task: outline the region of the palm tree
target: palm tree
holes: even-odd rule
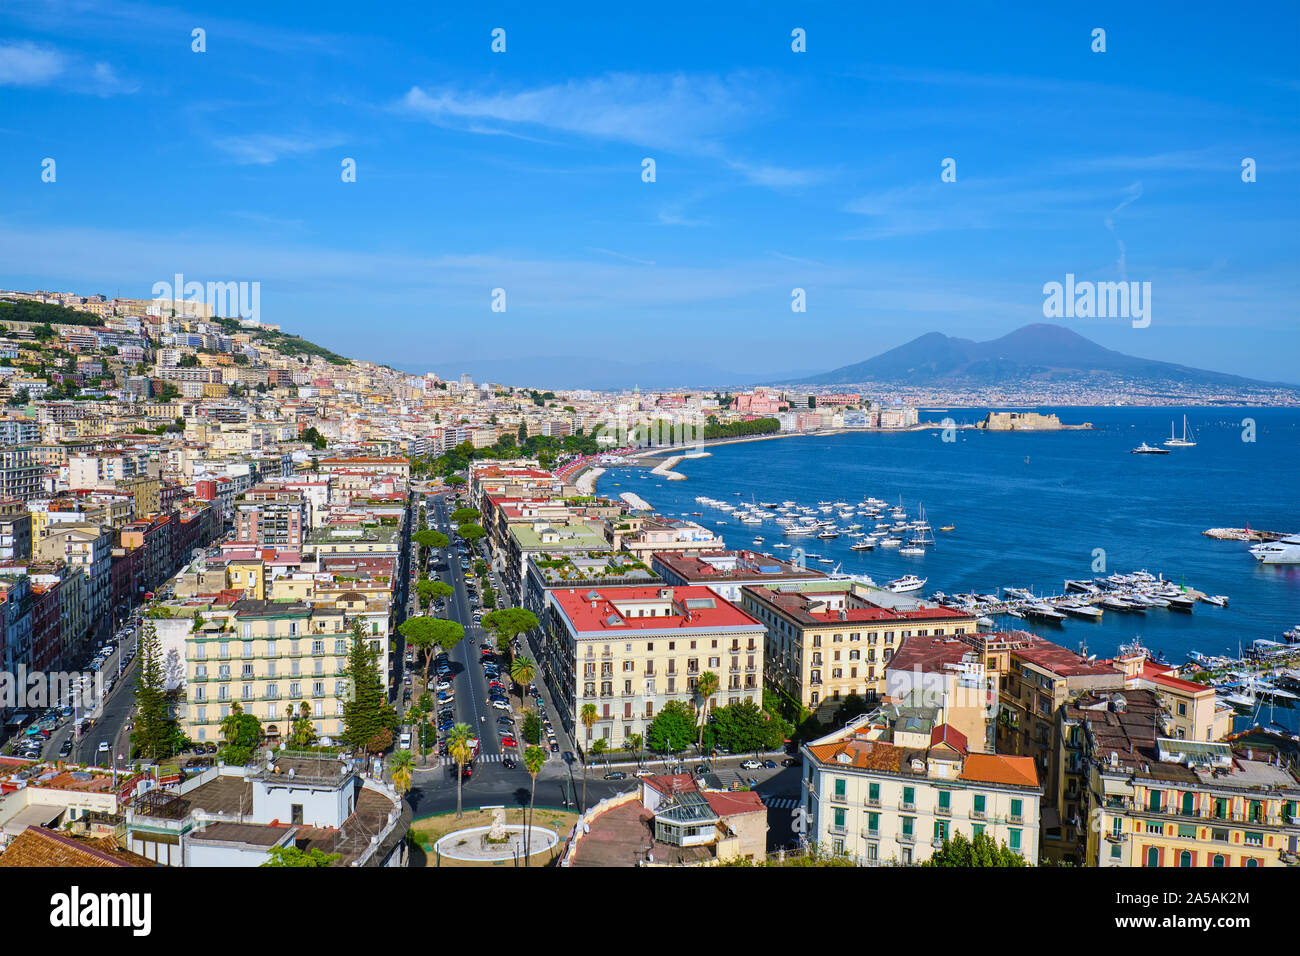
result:
[[[637,733],[633,733],[628,736],[625,741],[625,745],[624,749],[630,752],[638,754],[638,766],[640,763],[640,756],[639,752],[642,748],[643,736]]]
[[[404,795],[410,790],[412,782],[412,773],[414,766],[414,757],[410,750],[398,750],[391,755],[389,765],[393,783],[398,792]]]
[[[702,703],[702,711],[698,747],[702,752],[703,748],[702,743],[704,728],[707,721],[709,698],[717,691],[719,684],[719,679],[715,673],[707,671],[700,675],[696,687],[696,692]]]
[[[526,769],[532,779],[528,823],[526,829],[525,862],[529,866],[531,830],[535,800],[535,782],[547,758],[546,752],[540,746],[529,746],[524,753],[524,761]]]
[[[536,675],[536,669],[534,663],[528,658],[521,656],[514,659],[510,668],[510,676],[520,694],[522,708],[524,696],[524,688],[531,683]]]
[[[472,748],[470,742],[473,738],[473,732],[469,724],[457,723],[452,728],[448,736],[449,752],[457,766],[457,808],[456,815],[458,819],[463,816],[462,797],[463,767],[472,759]]]
[[[597,710],[595,704],[587,703],[580,709],[580,719],[587,731],[587,741],[590,745],[592,729],[597,719]],[[584,748],[583,758],[584,780],[582,805],[584,813],[586,808],[586,802],[588,767],[586,748]]]

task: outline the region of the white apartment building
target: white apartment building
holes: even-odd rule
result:
[[[936,724],[918,711],[882,718],[880,711],[850,722],[847,726],[802,748],[804,763],[803,817],[809,839],[832,853],[848,855],[867,867],[889,862],[912,864],[924,862],[949,838],[960,833],[970,840],[981,832],[1022,855],[1030,864],[1038,862],[1041,789],[1031,758],[968,752],[965,737],[947,724]]]

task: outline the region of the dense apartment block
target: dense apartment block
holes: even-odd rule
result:
[[[584,748],[601,736],[618,747],[632,734],[644,734],[657,713],[670,699],[694,704],[695,687],[701,673],[709,671],[717,675],[720,687],[711,701],[719,706],[744,701],[762,705],[763,628],[756,620],[704,587],[627,586],[554,591],[544,624],[542,670],[566,728]],[[598,717],[590,737],[578,724],[579,713],[587,703],[596,705]]]
[[[865,866],[893,863],[911,864],[923,862],[948,839],[959,832],[971,840],[981,832],[1035,863],[1038,859],[1040,784],[1032,761],[1028,758],[970,752],[964,735],[923,712],[863,715],[836,732],[802,746],[804,795],[802,803],[808,839],[833,853],[846,855]]]
[[[741,593],[741,608],[763,623],[766,630],[765,675],[769,685],[813,711],[852,695],[875,698],[884,692],[885,667],[907,637],[960,636],[975,631],[977,622],[972,614],[923,602],[851,581],[831,581],[745,586]]]

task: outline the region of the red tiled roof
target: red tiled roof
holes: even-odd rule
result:
[[[1032,758],[990,754],[970,754],[965,760],[959,779],[1036,788],[1038,787],[1038,776]]]
[[[763,627],[759,622],[708,588],[701,586],[680,586],[669,588],[654,586],[625,586],[608,588],[576,588],[569,591],[551,591],[552,598],[577,632],[656,630],[679,628],[710,630],[724,627],[754,629]],[[672,613],[667,615],[643,616],[623,616],[614,603],[659,601],[661,590],[672,592]],[[683,608],[688,612],[689,618],[683,615]],[[688,607],[695,602],[699,602],[698,606]]]

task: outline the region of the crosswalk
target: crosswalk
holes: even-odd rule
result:
[[[764,795],[760,793],[759,795],[765,806],[770,809],[793,809],[799,805],[798,799],[791,797],[778,797],[770,795]]]
[[[488,763],[497,763],[501,762],[503,754],[482,754],[473,761],[475,764]],[[455,760],[449,756],[437,758],[437,766],[444,768],[448,768],[455,765]]]

